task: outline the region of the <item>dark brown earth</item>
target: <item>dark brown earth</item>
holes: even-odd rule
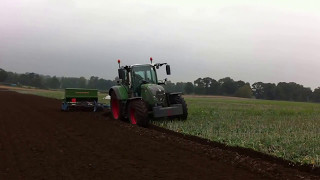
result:
[[[304,172],[261,156],[247,154],[233,149],[228,149],[210,144],[202,143],[194,139],[155,127],[147,128],[142,128],[123,122],[112,120],[108,112],[95,113],[91,112],[60,112],[61,101],[57,100],[30,95],[26,95],[0,89],[0,98],[2,102],[0,106],[0,179],[320,179],[317,174]]]

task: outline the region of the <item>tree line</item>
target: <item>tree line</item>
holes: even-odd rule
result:
[[[53,89],[76,88],[88,88],[97,89],[103,91],[105,91],[111,87],[116,84],[116,80],[108,80],[94,76],[91,76],[88,80],[84,77],[66,77],[46,76],[34,73],[28,73],[20,74],[11,72],[7,72],[0,68],[0,82],[10,85],[17,86],[30,86],[38,88],[47,89]]]
[[[218,80],[208,77],[203,78],[199,78],[193,82],[176,82],[178,83],[167,82],[166,90],[170,92],[179,91],[185,94],[208,95],[214,95],[231,96],[247,98],[252,98],[270,100],[300,101],[303,102],[320,102],[320,86],[313,91],[309,88],[294,82],[279,82],[278,84],[272,83],[256,82],[251,85],[247,82],[241,81],[242,80],[236,81],[229,77],[226,77]]]
[[[194,82],[180,82],[174,83],[168,80],[164,86],[164,88],[169,92],[181,92],[185,94],[208,95],[237,96],[237,97],[263,99],[270,100],[303,101],[306,102],[320,102],[320,86],[313,91],[311,89],[299,84],[292,82],[279,82],[278,84],[272,83],[257,82],[252,84],[241,80],[237,81],[229,77],[226,77],[218,80],[208,77],[196,79]],[[114,80],[108,80],[94,76],[92,76],[88,79],[81,77],[80,78],[74,77],[66,77],[46,76],[33,73],[27,73],[21,74],[10,72],[0,69],[0,82],[7,84],[21,86],[21,85],[47,89],[81,88],[87,88],[98,89],[104,92],[117,83],[117,78]]]

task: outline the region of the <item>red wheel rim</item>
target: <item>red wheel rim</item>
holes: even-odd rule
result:
[[[117,119],[119,118],[119,107],[118,100],[113,98],[111,104],[111,105],[113,116],[116,120]]]
[[[132,124],[137,124],[136,118],[135,115],[135,110],[136,109],[132,108],[130,110],[130,119]]]

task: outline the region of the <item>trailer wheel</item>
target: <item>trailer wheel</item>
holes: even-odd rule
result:
[[[93,108],[93,112],[97,112],[98,110],[98,108],[96,104],[95,104]]]
[[[129,103],[128,110],[128,116],[131,124],[137,124],[137,125],[142,127],[146,127],[149,125],[148,110],[146,103],[142,100],[138,99],[139,100],[134,100]]]
[[[102,108],[100,104],[98,104],[95,100],[94,103],[93,112],[98,112],[103,111],[103,106]]]
[[[99,112],[100,110],[98,105],[95,101],[94,103],[93,112]]]
[[[116,95],[114,91],[113,91],[111,95],[111,97],[110,102],[112,115],[115,120],[122,120],[124,119],[121,106],[121,102],[118,100]]]
[[[69,108],[67,103],[63,102],[61,107],[61,111],[69,111]]]
[[[184,98],[179,95],[178,95],[174,97],[173,98],[171,103],[174,104],[180,104],[182,105],[183,113],[182,115],[171,117],[174,118],[180,118],[182,120],[186,120],[188,116],[188,108],[186,103],[184,99]]]

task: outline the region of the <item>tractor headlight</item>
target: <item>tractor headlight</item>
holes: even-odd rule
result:
[[[165,96],[164,91],[157,91],[156,95],[156,99],[158,103],[163,103],[165,99]]]

